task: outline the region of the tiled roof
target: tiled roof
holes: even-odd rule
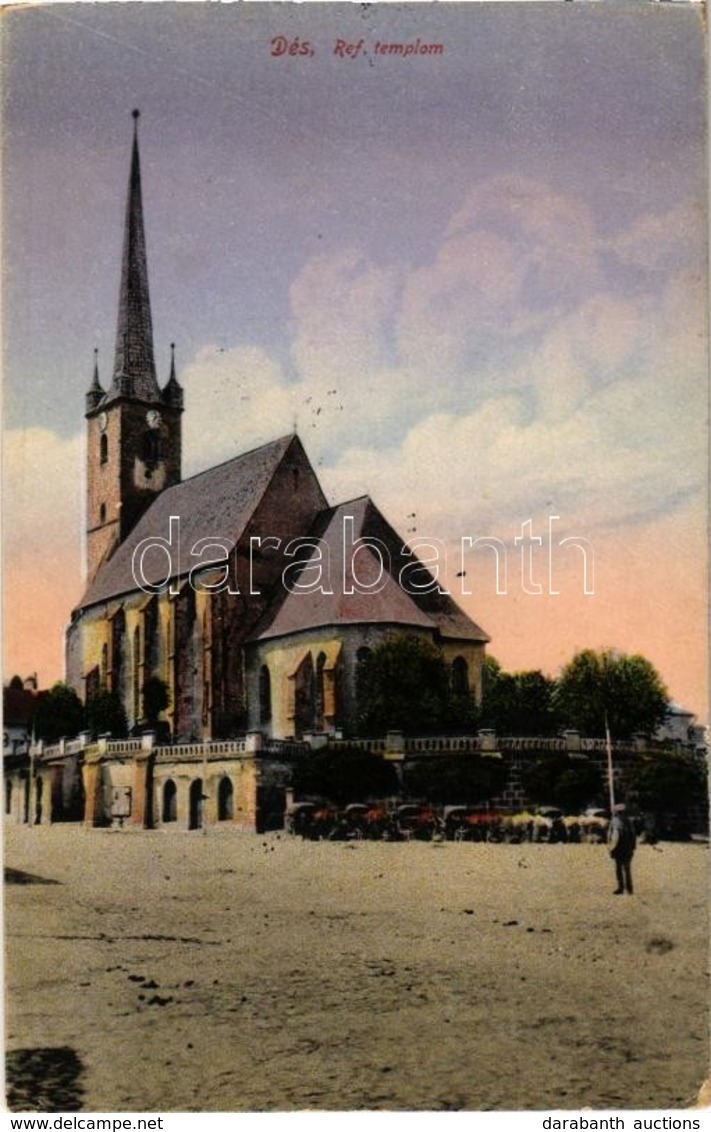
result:
[[[159,495],[116,551],[99,569],[80,604],[84,607],[132,592],[138,588],[133,571],[133,553],[144,539],[169,537],[171,515],[180,518],[180,544],[173,550],[171,577],[187,576],[200,560],[190,553],[198,540],[220,537],[236,544],[291,443],[299,443],[295,436],[289,435],[253,450],[168,488]],[[144,555],[143,568],[145,581],[158,585],[166,580],[167,553],[157,550]]]
[[[303,585],[320,583],[324,591],[300,592],[291,584],[283,589],[278,600],[259,626],[253,639],[269,639],[303,631],[319,626],[365,623],[409,626],[439,631],[444,637],[485,642],[490,638],[445,594],[408,593],[397,580],[403,566],[413,561],[400,539],[367,496],[321,512],[309,537],[320,540],[322,574],[318,576],[316,564],[309,567],[308,562],[316,559],[316,550],[309,554],[299,579]],[[380,577],[380,563],[375,552],[366,547],[353,554],[350,546],[343,547],[351,528],[353,539],[364,538],[378,539],[387,547],[390,566]],[[372,592],[362,592],[370,583],[374,586]],[[356,582],[353,577],[353,565],[356,573]]]

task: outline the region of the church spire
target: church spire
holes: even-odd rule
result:
[[[107,394],[107,402],[122,396],[149,402],[160,401],[160,393],[156,378],[142,202],[138,134],[139,110],[133,110],[134,133],[126,212],[114,371],[112,384]]]

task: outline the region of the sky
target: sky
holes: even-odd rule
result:
[[[133,108],[138,106],[145,221],[158,371],[167,380],[172,340],[186,399],[184,473],[190,474],[296,429],[332,503],[369,493],[390,521],[425,556],[427,539],[438,541],[442,582],[492,638],[489,649],[508,670],[539,668],[554,676],[580,648],[610,647],[649,657],[675,700],[707,719],[707,257],[704,35],[700,5],[599,3],[325,4],[54,4],[5,13],[4,120],[4,677],[37,671],[43,685],[63,676],[63,630],[82,591],[84,397],[97,347],[102,382],[111,380]],[[506,593],[497,593],[493,542],[507,563]],[[416,45],[443,50],[381,53],[376,46]],[[275,54],[282,40],[304,54]]]

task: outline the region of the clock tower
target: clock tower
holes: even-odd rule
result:
[[[183,391],[176,377],[173,345],[168,379],[163,389],[158,384],[155,367],[141,188],[137,127],[139,111],[133,110],[134,133],[126,212],[114,369],[111,383],[106,392],[101,386],[96,355],[93,380],[86,396],[87,440],[87,575],[90,583],[102,562],[109,558],[159,493],[181,480],[181,416],[183,409]]]

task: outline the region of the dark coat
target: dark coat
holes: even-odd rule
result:
[[[633,824],[625,814],[614,814],[611,821],[609,833],[608,846],[611,857],[617,860],[629,860],[633,856],[636,846],[636,834]]]

